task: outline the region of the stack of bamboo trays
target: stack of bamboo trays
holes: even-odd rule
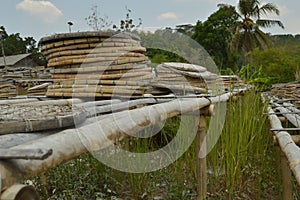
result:
[[[220,77],[222,81],[222,83],[225,89],[228,90],[233,89],[231,88],[239,87],[245,84],[243,82],[237,75],[221,75]]]
[[[5,83],[1,84],[0,82],[0,98],[4,98],[15,97],[17,95],[17,91],[16,86],[8,82],[9,83]]]
[[[53,85],[49,86],[46,96],[51,97],[101,97],[124,96],[141,96],[146,93],[161,94],[161,90],[156,90],[148,84],[153,77],[149,59],[145,55],[146,49],[140,45],[141,42],[139,37],[132,34],[125,33],[105,32],[79,32],[75,33],[58,34],[48,37],[42,38],[40,42],[42,52],[46,57],[48,61],[48,67],[53,69],[52,72]]]
[[[276,95],[282,98],[289,100],[298,108],[300,108],[300,81],[296,81],[298,82],[287,83],[285,84],[275,85],[273,86],[271,92],[274,95]]]
[[[174,93],[181,94],[186,94],[191,93],[202,94],[208,92],[209,85],[218,79],[218,75],[210,72],[204,67],[197,65],[184,63],[172,62],[164,63],[158,65],[155,69],[155,78],[152,80],[151,85],[158,88],[163,89],[168,89]]]
[[[7,73],[2,71],[1,73],[0,80],[0,98],[4,98],[15,97],[17,94],[17,89],[15,85],[14,84],[14,80],[12,79],[3,78],[3,74],[4,75]]]

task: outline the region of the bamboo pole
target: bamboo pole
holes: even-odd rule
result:
[[[292,198],[292,181],[291,171],[289,167],[288,161],[285,155],[282,151],[280,151],[281,163],[281,168],[282,180],[283,192],[282,196],[283,200],[291,200]]]
[[[206,146],[205,137],[206,139],[206,118],[204,115],[200,115],[200,121],[199,119],[198,129],[196,137],[196,156],[197,156],[196,160],[197,170],[196,168],[197,176],[197,180],[198,184],[197,189],[197,200],[202,200],[206,198],[207,188],[207,168],[206,157],[202,158],[201,159],[199,155],[201,147],[204,145]],[[205,147],[202,149],[206,149]]]
[[[284,131],[274,131],[276,137],[278,141],[280,147],[283,152],[287,158],[288,162],[298,184],[300,187],[300,149],[294,142],[291,136],[288,132]],[[283,129],[283,128],[280,121],[277,116],[273,114],[274,112],[271,107],[268,108],[270,124],[273,129]]]

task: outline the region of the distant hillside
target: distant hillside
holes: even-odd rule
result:
[[[271,37],[273,41],[275,47],[287,47],[300,46],[300,34],[294,35],[288,34],[286,35],[272,35]]]

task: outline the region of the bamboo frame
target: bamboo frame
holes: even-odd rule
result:
[[[288,132],[284,131],[275,131],[275,135],[280,147],[284,154],[287,158],[288,162],[298,184],[300,187],[300,161],[299,163],[300,157],[300,149],[294,142],[291,136]],[[277,116],[272,114],[274,112],[270,106],[267,111],[270,113],[269,118],[271,125],[272,129],[283,129],[283,128],[280,121]]]
[[[124,132],[131,133],[135,133],[142,129],[159,121],[182,114],[191,113],[217,102],[223,101],[227,101],[231,96],[247,89],[246,87],[245,89],[226,94],[208,99],[206,98],[190,98],[179,100],[181,101],[175,100],[165,103],[158,104],[114,114],[100,120],[76,129],[70,129],[45,137],[36,140],[32,142],[12,147],[11,149],[30,149],[34,148],[53,149],[53,155],[42,161],[32,160],[18,160],[14,159],[9,162],[1,161],[0,159],[0,168],[2,183],[2,190],[4,190],[16,183],[26,178],[40,173],[46,170],[76,157],[88,151],[86,147],[83,144],[83,139],[91,142],[90,150],[98,150],[110,145],[116,140],[120,140],[124,138]],[[132,117],[128,120],[128,114]],[[99,138],[99,130],[101,134]],[[99,129],[101,126],[101,132]]]

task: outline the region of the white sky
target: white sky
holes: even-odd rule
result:
[[[116,24],[125,17],[125,5],[132,10],[132,17],[137,24],[138,18],[142,18],[143,23],[142,28],[147,30],[155,28],[174,27],[179,24],[183,24],[188,23],[195,24],[198,20],[205,21],[207,17],[218,9],[216,4],[223,3],[227,3],[233,5],[237,5],[237,0],[150,0],[65,0],[1,0],[0,13],[0,24],[5,27],[8,33],[21,33],[21,37],[33,36],[37,41],[42,37],[51,35],[55,33],[68,32],[68,27],[67,22],[71,20],[74,24],[71,31],[86,31],[91,29],[87,24],[85,18],[91,14],[91,6],[97,5],[101,15],[105,13],[111,21]],[[269,16],[274,19],[278,19],[282,21],[286,28],[283,30],[279,28],[266,29],[265,31],[274,34],[300,34],[300,1],[296,0],[270,0],[266,2],[275,3],[281,9],[281,16]]]

